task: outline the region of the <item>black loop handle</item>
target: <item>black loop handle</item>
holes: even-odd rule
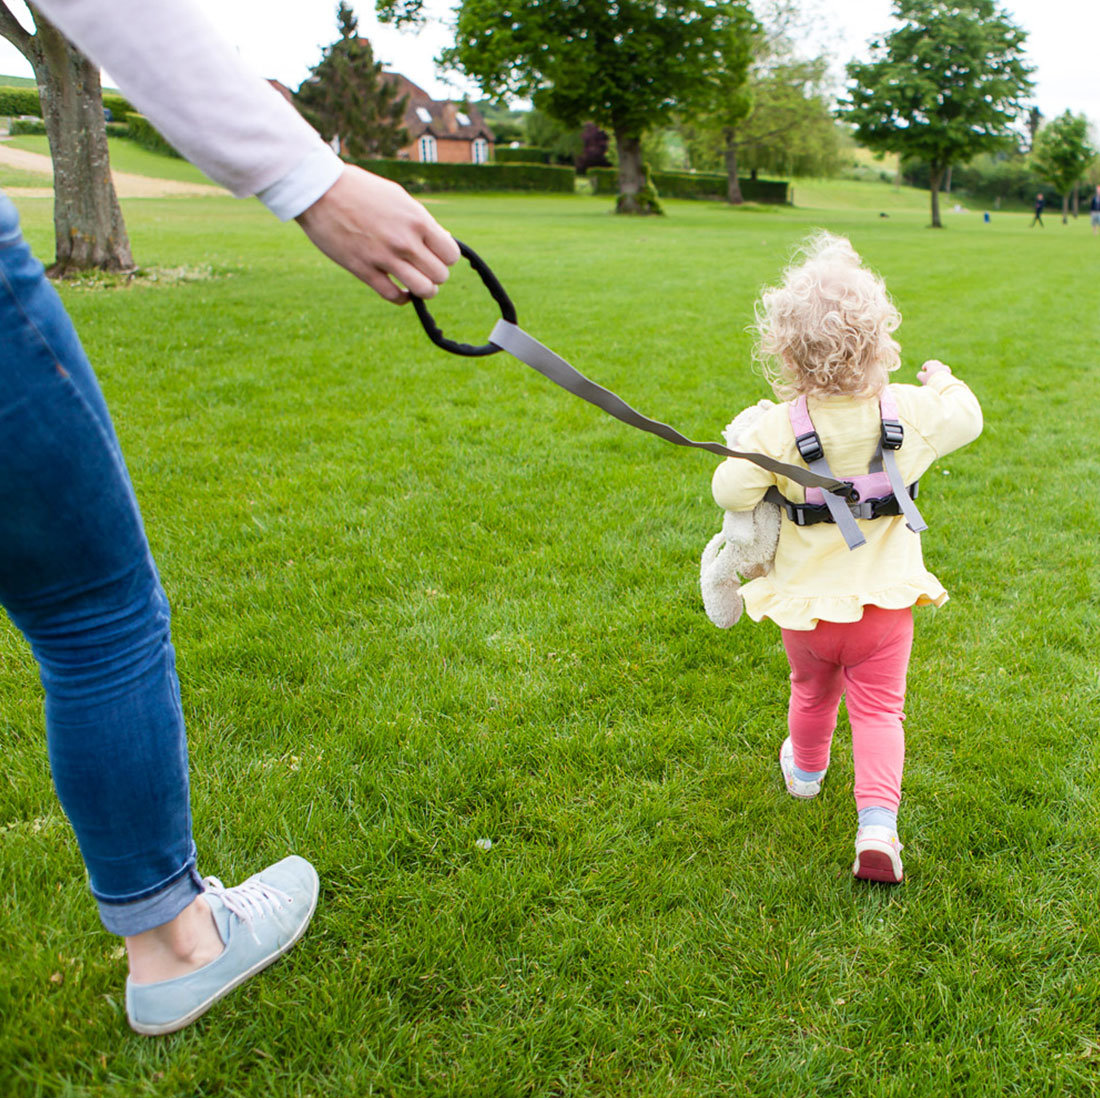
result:
[[[410,293],[410,298],[423,328],[432,342],[444,350],[457,355],[471,357],[486,356],[503,350],[495,344],[473,345],[455,341],[446,337],[435,321],[424,300]],[[500,308],[502,319],[514,325],[517,320],[516,310],[510,298],[495,275],[485,262],[467,245],[456,239],[461,255],[466,258]]]

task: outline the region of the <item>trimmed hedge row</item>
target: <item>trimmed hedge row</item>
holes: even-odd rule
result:
[[[651,172],[648,177],[660,197],[667,198],[726,200],[728,176],[722,173]],[[746,201],[770,204],[784,204],[788,202],[789,185],[787,181],[740,178],[739,182]],[[594,179],[594,189],[597,193],[618,194],[618,171],[614,168],[590,168],[587,173],[588,178]]]
[[[10,123],[9,132],[11,136],[32,135],[43,135],[47,134],[46,126],[43,120],[37,119],[13,118]]]
[[[145,116],[132,112],[127,118],[128,136],[139,145],[153,152],[180,158],[180,155],[152,125]]]
[[[42,111],[39,93],[36,87],[16,87],[2,86],[0,90],[0,116],[29,116],[42,118]],[[102,98],[103,106],[111,111],[114,121],[125,121],[127,117],[133,113],[133,107],[123,96],[112,93],[103,93]]]
[[[390,159],[357,161],[360,167],[401,184],[410,192],[447,191],[530,191],[574,193],[574,173],[572,168],[529,164],[509,164],[427,163]]]
[[[502,163],[550,164],[552,155],[551,150],[530,146],[511,147],[498,145],[494,150],[494,162]]]

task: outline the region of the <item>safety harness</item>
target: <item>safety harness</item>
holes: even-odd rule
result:
[[[893,398],[887,389],[880,395],[881,439],[870,474],[838,479],[830,470],[803,396],[789,410],[800,454],[810,469],[785,463],[760,453],[736,451],[716,442],[693,441],[668,425],[642,415],[611,391],[590,380],[560,356],[518,326],[515,306],[489,266],[468,245],[456,240],[462,255],[469,261],[503,314],[484,345],[470,345],[446,338],[422,299],[409,295],[421,323],[432,343],[453,354],[475,358],[505,351],[565,389],[630,426],[649,432],[677,445],[702,449],[721,456],[743,459],[805,487],[807,502],[799,505],[786,499],[773,486],[764,498],[782,507],[799,527],[826,521],[836,523],[851,550],[866,543],[855,521],[903,513],[910,529],[917,533],[927,528],[913,501],[918,484],[907,489],[899,474],[894,453],[902,445],[904,433]]]
[[[867,542],[855,520],[873,520],[881,517],[903,515],[910,530],[919,532],[928,528],[913,500],[918,494],[919,480],[906,487],[898,468],[896,456],[904,441],[904,429],[899,418],[896,403],[888,388],[884,388],[879,397],[881,427],[879,441],[868,474],[843,477],[853,488],[847,501],[829,490],[811,487],[805,488],[806,503],[791,502],[774,486],[769,489],[764,499],[781,507],[797,526],[808,526],[823,522],[836,524],[850,549],[855,549]],[[790,420],[799,453],[811,471],[829,477],[835,477],[828,464],[820,438],[809,415],[807,400],[804,395],[788,406]]]

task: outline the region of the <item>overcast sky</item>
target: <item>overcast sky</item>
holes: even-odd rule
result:
[[[1100,4],[1092,0],[1002,0],[1001,4],[1028,33],[1028,53],[1035,67],[1036,100],[1045,117],[1052,117],[1067,109],[1086,114],[1095,125],[1100,126]],[[336,39],[335,0],[196,0],[231,40],[246,61],[262,74],[296,88],[319,58],[322,47]],[[479,94],[474,86],[445,82],[432,61],[450,39],[446,25],[454,0],[426,0],[426,7],[437,15],[431,26],[417,33],[402,33],[378,24],[373,15],[373,0],[350,0],[359,17],[360,32],[370,39],[378,58],[438,98],[456,97],[466,93]],[[822,40],[840,63],[865,54],[869,39],[892,27],[890,0],[807,0],[807,6],[822,12]],[[0,73],[31,76],[29,64],[6,40],[0,39]],[[26,16],[20,0],[5,0],[22,19]]]

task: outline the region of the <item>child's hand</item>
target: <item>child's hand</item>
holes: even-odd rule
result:
[[[918,380],[923,384],[927,384],[933,375],[942,372],[951,372],[951,368],[945,364],[937,360],[927,360],[917,374]]]

